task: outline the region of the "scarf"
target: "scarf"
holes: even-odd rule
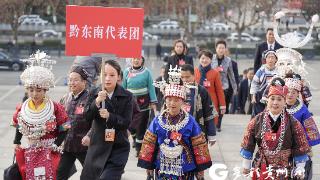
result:
[[[203,67],[200,65],[199,64],[199,68],[201,75],[199,84],[203,86],[203,82],[204,82],[206,78],[206,74],[210,69],[211,71],[211,64],[207,65],[209,66]]]
[[[223,55],[220,59],[217,55],[216,57],[217,57],[218,66],[220,66],[223,60],[224,60],[224,56]]]

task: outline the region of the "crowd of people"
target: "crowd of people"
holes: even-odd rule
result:
[[[279,73],[277,66],[280,58],[277,48],[283,48],[275,41],[272,29],[268,29],[266,36],[267,41],[258,47],[254,67],[244,70],[242,77],[238,73],[237,63],[229,57],[227,43],[222,39],[215,43],[215,54],[207,49],[201,49],[197,54],[198,67],[188,52],[187,43],[182,40],[176,40],[173,45],[172,54],[166,58],[166,64],[162,67],[160,76],[154,80],[150,69],[144,65],[146,60],[143,56],[131,60],[130,67],[123,69],[116,60],[101,61],[102,59],[91,57],[77,57],[69,72],[68,83],[70,92],[61,98],[61,102],[54,102],[45,93],[54,86],[54,77],[51,69],[53,62],[43,53],[38,51],[28,59],[31,65],[21,74],[21,79],[26,89],[27,95],[22,104],[18,106],[13,119],[13,124],[16,129],[14,142],[18,169],[22,179],[51,179],[64,180],[69,178],[75,171],[74,163],[77,158],[83,167],[80,180],[120,179],[129,157],[130,147],[129,137],[132,137],[132,147],[136,149],[137,166],[146,169],[147,179],[203,180],[205,170],[211,167],[212,163],[208,146],[213,146],[216,142],[216,133],[222,131],[222,121],[224,114],[233,113],[250,114],[252,118],[246,128],[241,146],[240,154],[243,159],[243,174],[256,179],[264,177],[283,179],[296,178],[300,179],[311,178],[312,174],[311,147],[320,143],[320,135],[311,113],[308,109],[308,103],[311,98],[311,94],[303,76],[299,75],[293,68],[285,67],[284,74]],[[25,136],[28,144],[22,148],[20,139]],[[279,169],[286,169],[293,174],[279,173]],[[101,75],[101,86],[97,81]],[[271,165],[271,173],[266,173]],[[258,150],[254,157],[256,145]]]

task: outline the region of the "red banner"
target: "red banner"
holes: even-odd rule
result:
[[[141,57],[143,34],[143,27],[144,11],[140,8],[116,8],[102,7],[80,6],[66,6],[66,55],[74,56],[76,55],[85,56],[89,56],[93,53],[98,53],[113,54],[119,57]]]

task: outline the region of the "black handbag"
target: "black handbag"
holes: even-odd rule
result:
[[[4,180],[22,180],[21,174],[20,174],[18,166],[16,162],[15,161],[15,153],[13,157],[13,161],[12,165],[11,165],[7,168],[4,170]]]

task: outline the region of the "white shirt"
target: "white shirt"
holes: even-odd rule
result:
[[[72,93],[74,99],[77,99],[78,97],[84,90],[83,90],[77,94],[76,95]]]
[[[281,114],[275,115],[270,112],[269,113],[269,114],[274,122],[277,121],[277,120],[280,115]]]
[[[107,91],[107,95],[110,100],[111,100],[112,96],[114,92],[113,90],[111,93],[108,93]]]
[[[268,50],[274,50],[275,46],[275,42],[274,42],[271,44],[270,45],[267,41],[268,46]],[[271,46],[271,47],[270,48],[270,46]]]

